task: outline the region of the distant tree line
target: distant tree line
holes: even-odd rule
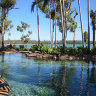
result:
[[[5,40],[5,42],[4,40],[5,44],[9,44],[11,43],[12,44],[37,44],[38,46],[38,41],[36,40],[30,40],[29,42],[25,43],[23,41],[19,40],[10,40],[10,43],[9,42],[9,40]],[[40,41],[42,45],[43,44],[51,44],[51,41],[45,40],[44,41]],[[66,43],[69,44],[73,44],[75,42],[72,40],[67,40]],[[76,39],[75,44],[82,44],[82,41],[78,40],[77,41]],[[62,41],[58,41],[57,39],[57,44],[62,44]],[[93,41],[90,41],[91,44],[93,44]],[[88,42],[85,43],[88,44]]]

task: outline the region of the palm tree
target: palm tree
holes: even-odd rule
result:
[[[82,37],[82,42],[84,48],[84,39],[83,26],[82,20],[81,9],[80,4],[80,0],[78,0],[79,9],[80,13],[80,17],[81,25]]]
[[[34,11],[34,5],[36,5],[37,11],[37,19],[38,31],[38,46],[40,43],[40,33],[39,24],[39,20],[38,7],[38,0],[37,0],[33,2],[31,9],[31,11]]]
[[[52,39],[52,49],[54,46],[54,27],[55,15],[55,10],[53,10],[55,9],[51,10],[51,17],[53,18],[51,18],[53,21],[53,26]]]
[[[63,33],[62,34],[63,46],[63,52],[65,52],[65,22],[64,17],[65,13],[64,2],[65,1],[60,0],[60,5],[61,15],[62,27]]]
[[[51,39],[51,49],[52,47],[52,29],[51,18],[51,12],[50,3],[49,6],[49,11],[50,23],[50,27]],[[51,3],[51,0],[50,1]]]
[[[56,27],[56,0],[55,1],[55,49],[57,46],[57,41],[56,34],[57,36]]]
[[[15,4],[16,4],[16,0],[0,0],[0,5],[2,17],[2,25],[1,23],[2,29],[2,33],[1,42],[2,44],[1,45],[3,51],[4,49],[4,31],[5,21],[10,10],[13,9]]]
[[[65,0],[62,1],[63,9],[63,17],[64,15],[63,22],[64,22],[63,25],[64,35],[63,33],[64,37],[64,44],[63,42],[64,46],[63,44],[63,50],[65,54],[66,41],[66,31],[65,22],[66,18],[65,15],[66,17],[65,12]]]
[[[90,0],[88,0],[88,49],[90,53]]]
[[[60,1],[60,7],[61,15],[62,27],[63,32],[62,35],[62,42],[64,38],[64,34],[63,25],[64,22],[63,21],[63,15],[62,8],[62,4],[61,0]]]
[[[56,13],[55,15],[56,11],[56,0],[42,0],[43,2],[41,5],[43,4],[43,6],[44,7],[40,8],[43,12],[44,13],[47,15],[45,16],[49,18],[50,16],[50,26],[51,40],[51,48],[55,47],[54,46],[54,27],[55,29],[55,43],[56,43]],[[51,23],[52,25],[51,20],[52,18],[53,22],[53,27],[52,27]],[[50,10],[47,10],[45,9],[49,9]],[[41,7],[40,5],[39,7]],[[55,7],[52,7],[53,6]],[[50,8],[48,8],[48,7],[49,7]],[[48,15],[48,13],[49,13],[49,14]],[[52,31],[52,29],[53,29],[53,30]],[[55,45],[56,45],[56,44],[55,44]]]
[[[45,13],[47,18],[50,18],[50,26],[51,40],[51,48],[53,48],[53,44],[54,42],[53,39],[54,41],[53,35],[54,37],[54,19],[53,22],[53,33],[52,30],[52,24],[51,19],[55,18],[54,17],[54,13],[52,8],[51,7],[51,6],[53,3],[52,4],[53,0],[39,0],[37,1],[39,2],[34,1],[32,5],[31,10],[32,12],[34,10],[34,6],[37,5],[38,2],[38,7],[39,7],[42,12]]]
[[[93,46],[95,46],[95,30],[96,18],[96,10],[95,12],[92,10],[91,9],[90,16],[92,20],[91,25],[92,23],[93,31]]]
[[[39,1],[36,0],[36,4],[37,10],[37,18],[38,30],[38,46],[40,43],[40,36],[39,25],[39,17],[38,10],[38,6],[37,2]]]
[[[74,26],[74,48],[75,46],[75,34],[77,26],[77,22]]]
[[[66,42],[67,32],[67,25],[68,19],[67,21],[68,17],[68,16],[70,13],[72,2],[73,1],[75,0],[69,0],[71,1],[67,0],[60,0],[60,4],[61,16],[62,28],[63,32],[62,30],[63,34],[62,35],[63,40],[62,38],[63,44],[63,52],[65,53]]]

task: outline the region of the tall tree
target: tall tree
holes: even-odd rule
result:
[[[4,29],[5,21],[10,10],[13,9],[16,2],[16,0],[0,0],[0,5],[2,17],[2,23],[1,21],[2,25],[1,23],[2,27],[2,45],[1,46],[3,51],[4,47]]]
[[[84,48],[84,39],[83,26],[82,20],[81,9],[80,4],[80,0],[78,0],[79,9],[80,15],[81,28],[82,36],[82,42]]]
[[[55,17],[55,10],[53,8],[51,11],[51,19],[53,20],[53,24],[52,37],[52,49],[54,46],[54,27],[55,23],[54,25]]]
[[[67,31],[68,27],[67,29],[68,18],[69,16],[67,15],[70,15],[71,8],[72,2],[75,0],[60,0],[60,3],[61,15],[62,28],[63,36],[62,34],[63,42],[63,50],[65,54],[66,39],[67,35]]]
[[[11,20],[7,20],[7,18],[5,19],[4,30],[4,34],[8,32],[8,39],[11,33],[9,32],[13,27],[12,21]],[[0,26],[0,31],[2,35],[2,26]],[[1,20],[0,20],[1,23],[3,21]],[[2,45],[2,41],[1,39],[1,43]],[[9,41],[10,41],[10,40],[9,39]]]
[[[51,4],[51,0],[50,1],[49,7],[49,11],[50,21],[50,27],[51,39],[51,49],[53,45],[52,44],[52,29],[51,18],[51,10],[50,6]]]
[[[63,50],[65,53],[65,19],[64,21],[65,17],[64,19],[65,15],[64,17],[65,13],[65,8],[64,3],[65,5],[64,0],[62,1],[60,0],[60,4],[61,14],[62,28],[63,32],[62,36],[63,40],[62,38],[63,42]]]
[[[56,41],[56,21],[57,17],[55,20],[55,16],[56,8],[58,7],[55,6],[57,2],[57,0],[38,0],[38,6],[43,13],[45,13],[46,17],[46,18],[50,18],[50,26],[51,40],[51,46],[53,49],[54,45],[54,31],[55,33],[55,43]],[[36,6],[36,1],[34,1],[32,5],[31,11],[32,9],[33,11],[35,4]],[[53,19],[53,23],[51,22]],[[53,26],[52,27],[52,25],[53,25]],[[55,29],[54,30],[54,28],[55,28]]]
[[[62,34],[63,42],[63,49],[65,50],[66,43],[67,31],[68,30],[67,26],[69,17],[71,17],[70,13],[71,7],[71,5],[74,0],[60,0],[60,3],[59,0],[38,0],[38,6],[42,12],[46,14],[46,17],[50,18],[50,22],[51,22],[51,18],[53,21],[53,31],[52,33],[52,29],[51,30],[52,34],[51,32],[51,41],[52,39],[51,45],[55,44],[54,43],[54,35],[52,35],[54,32],[54,26],[56,25],[56,21],[54,25],[54,22],[55,20],[60,21],[59,23],[60,25],[59,29],[63,31],[62,33],[63,35]],[[32,5],[32,10],[36,4],[36,1],[34,1]],[[60,15],[60,8],[62,13],[61,14],[61,18]],[[48,9],[50,9],[50,11],[49,13]],[[52,28],[51,25],[50,23],[50,27],[51,28]],[[55,33],[55,37],[56,39],[56,35]],[[56,11],[57,14],[55,14]],[[63,23],[64,24],[61,23],[62,21]],[[55,18],[56,15],[56,19]],[[55,5],[57,6],[54,6]],[[50,12],[50,15],[49,14]],[[58,25],[58,22],[57,23]],[[61,26],[62,25],[64,26]],[[63,28],[60,28],[61,27]]]
[[[90,13],[92,28],[93,28],[93,46],[95,46],[95,32],[96,26],[95,28],[96,24],[96,10],[95,13],[92,9]]]
[[[57,37],[56,25],[57,27],[56,18],[56,12],[57,14],[56,9],[56,0],[55,1],[55,48],[57,48],[57,40],[56,35]]]
[[[38,10],[38,6],[37,2],[39,1],[36,0],[36,4],[37,10],[37,18],[38,30],[38,46],[40,43],[40,36],[39,25],[39,17]]]
[[[32,5],[31,10],[32,11],[34,11],[34,5],[36,5],[37,13],[37,20],[38,32],[38,46],[40,43],[40,34],[39,23],[39,19],[38,6],[38,2],[40,2],[40,0],[35,0]]]
[[[88,49],[90,53],[90,0],[88,0]]]
[[[18,25],[17,27],[17,31],[18,31],[22,32],[21,41],[24,41],[22,42],[26,43],[31,39],[29,37],[32,33],[32,31],[28,31],[27,35],[26,33],[25,35],[24,32],[29,26],[30,28],[30,25],[22,21],[21,22],[21,26]]]
[[[65,18],[63,17],[63,12],[62,12],[62,3],[61,0],[60,0],[61,20],[62,23],[61,24],[62,24],[62,30],[63,32],[62,32],[62,41],[64,40],[64,30],[63,30],[63,24],[64,22],[63,22],[63,18]],[[60,24],[59,25],[60,25]],[[61,29],[61,28],[60,28]],[[63,42],[62,43],[63,43]],[[63,45],[64,45],[64,44]]]
[[[21,26],[18,25],[17,27],[17,31],[20,31],[22,33],[22,37],[24,34],[24,30],[25,30],[29,27],[31,26],[25,22],[21,21]]]

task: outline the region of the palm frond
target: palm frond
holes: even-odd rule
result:
[[[36,4],[36,2],[35,0],[32,4],[31,9],[31,13],[33,11],[34,13],[34,8]]]
[[[43,8],[44,7],[51,1],[49,0],[44,0]]]

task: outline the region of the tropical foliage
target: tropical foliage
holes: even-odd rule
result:
[[[31,11],[32,12],[33,12],[36,5],[37,17],[38,33],[38,45],[40,45],[40,37],[39,20],[39,14],[38,9],[42,11],[42,13],[44,13],[46,17],[50,19],[50,29],[51,43],[51,47],[53,51],[56,47],[57,49],[57,42],[56,38],[57,33],[56,29],[58,25],[59,29],[59,30],[62,34],[62,38],[61,38],[63,46],[62,52],[65,53],[66,53],[66,40],[68,31],[73,32],[74,32],[74,38],[73,36],[74,45],[73,45],[75,48],[75,33],[78,26],[76,21],[75,19],[77,16],[79,12],[80,14],[81,29],[82,37],[82,44],[84,48],[84,42],[86,47],[86,43],[88,42],[88,49],[90,52],[90,16],[91,18],[91,23],[93,30],[93,46],[95,46],[95,32],[96,16],[96,12],[92,10],[90,12],[90,0],[88,0],[88,35],[87,32],[83,33],[83,28],[82,15],[80,3],[80,0],[78,0],[78,3],[79,11],[78,13],[75,7],[71,7],[73,3],[76,0],[35,0],[32,2]],[[1,14],[0,15],[0,25],[1,25],[0,29],[0,33],[2,33],[2,49],[4,49],[4,33],[13,27],[14,26],[10,23],[13,21],[8,21],[7,19],[7,15],[12,8],[13,10],[16,3],[16,0],[0,0],[0,10]],[[24,32],[29,26],[28,24],[22,21],[21,22],[21,26],[17,26],[17,31],[20,31],[22,33],[21,40],[22,41],[26,43],[29,42],[30,38],[28,37],[33,33],[30,31],[28,31],[26,35]],[[10,38],[11,33],[9,31],[8,35]],[[44,45],[43,51],[45,49],[47,50]],[[54,49],[54,45],[55,43],[55,47]]]
[[[29,27],[31,26],[26,23],[22,21],[21,22],[21,26],[18,25],[17,27],[17,31],[20,31],[22,33],[21,40],[22,41],[25,43],[28,43],[30,40],[29,36],[32,34],[32,31],[28,31],[27,34],[24,34],[24,31]]]
[[[15,4],[16,4],[16,0],[0,0],[0,5],[1,17],[1,21],[0,21],[2,28],[1,27],[2,32],[1,30],[2,36],[2,43],[1,41],[2,45],[1,43],[2,47],[2,51],[4,48],[4,28],[5,30],[4,26],[5,28],[5,24],[7,17],[7,16],[10,10],[13,9]]]
[[[96,24],[96,11],[91,10],[90,14],[92,27],[93,31],[93,46],[95,46],[95,36]]]

